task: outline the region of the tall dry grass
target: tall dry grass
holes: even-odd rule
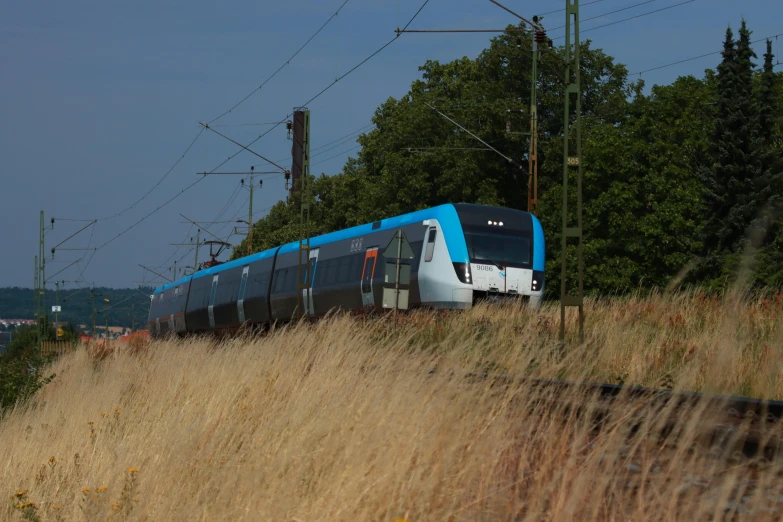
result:
[[[414,314],[397,322],[336,316],[318,323],[278,329],[266,336],[217,342],[204,339],[153,343],[140,354],[121,350],[99,357],[82,349],[54,363],[57,376],[28,406],[18,408],[0,421],[0,465],[5,501],[0,500],[0,516],[6,519],[77,520],[365,520],[369,521],[610,520],[771,520],[783,515],[783,490],[780,461],[745,460],[731,450],[705,449],[696,442],[707,413],[696,410],[681,413],[673,431],[662,436],[658,428],[669,413],[619,400],[598,432],[590,415],[580,415],[525,382],[472,382],[452,370],[486,370],[544,376],[653,385],[663,380],[677,387],[783,398],[780,367],[783,355],[780,299],[722,302],[695,295],[590,302],[587,308],[587,337],[585,345],[556,348],[558,308],[548,307],[540,314],[509,308],[480,307],[465,314]],[[589,409],[600,405],[597,399],[574,392],[568,399]]]

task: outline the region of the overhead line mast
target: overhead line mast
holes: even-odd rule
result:
[[[566,307],[578,307],[578,320],[579,342],[584,341],[583,256],[582,187],[581,134],[581,100],[579,30],[579,0],[566,0],[565,83],[566,87],[564,103],[563,170],[562,244],[561,259],[560,325],[559,340],[564,343],[565,337]],[[577,242],[577,295],[570,294],[567,283],[568,269],[568,238],[575,238]],[[569,193],[569,179],[572,169],[576,171],[576,227],[571,220],[568,211]],[[573,130],[571,127],[571,102],[573,98],[575,111]],[[572,130],[575,139],[573,145],[571,141]],[[571,30],[573,22],[573,39]]]

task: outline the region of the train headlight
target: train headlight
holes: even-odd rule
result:
[[[503,226],[503,222],[501,222],[503,221],[499,222],[499,226]]]
[[[467,284],[471,284],[471,271],[469,263],[458,263],[454,262],[453,265],[457,276],[459,280],[463,283]]]
[[[540,271],[533,271],[531,285],[531,291],[537,292],[542,290],[544,282],[544,273]]]

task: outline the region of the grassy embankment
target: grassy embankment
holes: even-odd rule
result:
[[[663,415],[620,402],[600,433],[520,382],[505,387],[471,383],[446,371],[483,369],[573,379],[629,383],[783,399],[783,305],[780,298],[742,302],[683,295],[673,297],[589,302],[585,345],[556,351],[559,310],[555,305],[538,314],[518,310],[481,308],[462,314],[416,314],[394,323],[338,316],[312,325],[282,328],[263,338],[233,340],[217,345],[204,340],[153,343],[143,353],[117,352],[101,358],[82,349],[54,363],[57,376],[32,402],[0,420],[0,465],[5,502],[0,500],[0,518],[55,520],[218,520],[428,520],[719,520],[727,510],[741,519],[769,520],[783,514],[782,465],[778,462],[747,462],[730,453],[704,451],[693,444],[702,413],[684,412],[675,432],[665,441],[657,440],[655,426]],[[632,424],[641,420],[642,428],[630,434]]]

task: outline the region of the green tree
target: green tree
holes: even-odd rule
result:
[[[584,249],[587,289],[597,294],[668,283],[672,277],[706,253],[704,268],[690,277],[693,283],[716,282],[743,244],[748,226],[756,221],[765,202],[763,142],[780,143],[779,117],[772,126],[771,138],[761,138],[763,103],[753,100],[754,84],[772,85],[770,107],[782,96],[778,84],[754,76],[748,28],[743,24],[737,43],[728,29],[721,64],[702,78],[682,77],[669,86],[655,86],[645,95],[643,82],[629,82],[626,68],[587,41],[581,43],[582,115],[584,174]],[[514,168],[513,163],[526,165],[529,143],[530,37],[506,34],[496,37],[476,59],[463,58],[446,63],[427,61],[420,68],[421,76],[400,99],[388,98],[373,114],[374,129],[357,138],[362,148],[336,175],[313,178],[312,236],[448,202],[471,202],[525,209],[527,200],[527,169]],[[564,49],[553,48],[542,51],[539,69],[539,209],[547,240],[547,288],[556,292],[559,286],[563,131]],[[299,239],[299,200],[295,197],[274,207],[254,228],[254,245],[258,251]],[[509,162],[442,117],[432,107],[449,116],[514,161]],[[234,255],[244,254],[244,242]]]
[[[37,391],[54,378],[54,374],[46,377],[43,373],[43,369],[47,361],[42,357],[38,348],[38,327],[25,325],[15,329],[14,337],[6,352],[0,356],[0,413],[32,397]]]
[[[783,146],[780,129],[781,111],[781,82],[778,75],[774,74],[774,56],[772,52],[772,42],[767,39],[763,70],[760,76],[758,92],[760,128],[761,138],[763,142],[762,167],[768,178],[760,183],[766,182],[767,187],[760,187],[768,196],[765,215],[764,246],[757,256],[756,269],[756,278],[761,286],[783,286],[783,237],[780,226],[780,217],[783,212]]]

